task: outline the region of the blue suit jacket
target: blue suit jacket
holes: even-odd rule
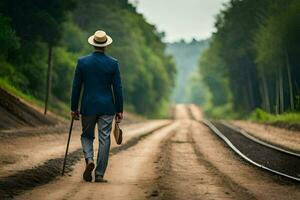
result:
[[[71,104],[71,111],[77,111],[82,87],[83,85],[83,92],[81,100],[80,113],[83,115],[112,115],[118,112],[123,112],[123,104],[122,87],[119,68],[117,60],[113,58],[108,56],[101,52],[94,52],[79,59],[77,65],[75,72],[72,89]]]

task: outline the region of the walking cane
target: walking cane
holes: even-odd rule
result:
[[[63,165],[62,174],[61,174],[63,177],[65,170],[65,168],[67,157],[69,146],[71,135],[73,126],[74,118],[75,117],[72,117],[71,122],[70,128],[69,131],[68,139],[66,149],[64,160]]]

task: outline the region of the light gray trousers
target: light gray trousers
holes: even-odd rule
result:
[[[85,159],[86,159],[86,161],[90,160],[94,160],[94,156],[93,143],[95,136],[95,126],[97,123],[98,130],[98,134],[99,146],[98,150],[96,167],[95,171],[95,175],[97,175],[104,176],[107,166],[109,157],[110,145],[110,135],[112,128],[112,124],[114,116],[115,115],[104,115],[98,116],[94,115],[96,116],[82,116],[82,129],[81,142]]]

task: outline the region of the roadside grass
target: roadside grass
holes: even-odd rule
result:
[[[13,86],[7,81],[4,79],[0,78],[0,87],[12,94],[29,102],[29,103],[33,103],[41,107],[43,105],[42,101],[41,101],[30,95],[26,94],[22,92],[18,89]]]
[[[213,106],[210,102],[202,107],[204,113],[206,117],[210,119],[214,119],[218,120],[221,119],[228,120],[239,119],[244,118],[245,114],[243,113],[239,113],[234,111],[233,106],[231,103],[228,103],[224,105],[220,106]]]
[[[0,78],[0,87],[12,94],[26,101],[31,104],[33,104],[41,108],[45,107],[44,106],[44,102],[41,100],[31,95],[23,93],[23,92],[15,87],[10,83],[6,80],[2,78]],[[67,118],[69,117],[69,106],[63,102],[58,100],[54,98],[52,98],[49,106],[49,110],[54,113],[62,117]]]
[[[277,115],[268,113],[260,109],[257,109],[251,113],[248,119],[252,121],[254,121],[264,123],[276,123],[280,122],[287,123],[300,123],[300,113],[291,113],[293,112],[288,113],[284,113]]]

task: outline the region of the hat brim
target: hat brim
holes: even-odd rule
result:
[[[112,38],[108,35],[106,35],[107,39],[108,40],[104,43],[98,44],[100,43],[95,43],[94,40],[94,35],[90,36],[88,39],[88,43],[93,46],[100,47],[105,47],[109,45],[113,42]]]

